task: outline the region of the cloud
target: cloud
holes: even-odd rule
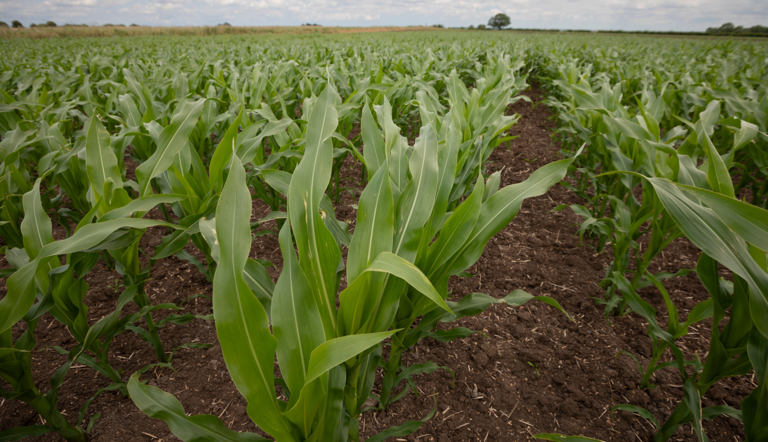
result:
[[[125,7],[120,9],[119,12],[125,14],[153,15],[162,14],[171,11],[178,10],[185,6],[183,2],[167,1],[163,1],[159,2],[151,2],[143,4],[137,4],[130,7]]]
[[[107,7],[126,3],[131,0],[46,0],[42,4],[49,7],[85,7],[98,6],[102,7],[107,6]]]
[[[32,22],[51,20],[65,21],[67,17],[84,17],[88,22],[132,23],[167,25],[207,25],[227,21],[234,25],[296,25],[307,21],[329,25],[410,25],[442,23],[447,26],[464,26],[483,23],[498,12],[503,12],[512,17],[512,27],[530,28],[656,30],[700,30],[730,21],[738,25],[751,26],[757,24],[768,25],[768,3],[763,0],[601,0],[390,0],[113,0],[0,0],[0,12],[8,19],[25,19]]]

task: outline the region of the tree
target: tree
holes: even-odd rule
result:
[[[481,24],[477,26],[477,29],[480,30],[484,30],[486,29],[486,25],[482,24]]]
[[[57,27],[57,24],[53,21],[47,21],[45,25],[48,27]]]
[[[499,30],[506,27],[510,25],[511,22],[510,17],[503,13],[499,13],[488,20],[488,26]]]
[[[768,28],[760,25],[756,25],[749,28],[745,28],[741,25],[737,26],[730,22],[724,24],[717,28],[711,27],[707,28],[706,32],[710,34],[731,35],[737,35],[744,34],[748,35],[752,34],[761,35],[768,33]]]
[[[21,22],[17,20],[13,20],[12,23],[12,27],[15,28],[24,28],[23,24]]]
[[[8,24],[2,21],[0,21],[0,28],[9,28]]]

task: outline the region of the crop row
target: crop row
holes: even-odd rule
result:
[[[677,41],[543,37],[533,41],[513,36],[480,38],[420,35],[390,36],[385,47],[366,37],[276,38],[177,39],[4,41],[0,107],[0,234],[5,242],[7,294],[0,302],[0,392],[4,398],[25,401],[46,424],[0,431],[0,441],[53,432],[69,440],[84,440],[94,421],[84,424],[88,400],[74,425],[57,409],[58,391],[75,361],[94,369],[149,416],[164,420],[181,440],[264,440],[260,435],[230,431],[214,416],[187,416],[174,396],[140,382],[140,371],[127,377],[110,365],[110,345],[121,332],[134,332],[154,348],[158,364],[171,367],[173,352],[166,349],[157,331],[168,323],[183,325],[197,318],[214,320],[228,370],[257,426],[278,441],[359,441],[359,418],[372,397],[380,410],[402,397],[397,387],[415,375],[440,369],[433,362],[402,368],[401,355],[425,337],[448,341],[474,333],[464,328],[434,331],[436,324],[479,313],[498,301],[517,306],[535,298],[519,289],[500,300],[477,292],[451,302],[448,279],[475,264],[490,239],[513,220],[525,198],[540,195],[561,181],[587,201],[570,209],[585,218],[579,232],[612,249],[614,260],[604,279],[606,317],[635,313],[647,319],[654,357],[642,371],[645,389],[658,368],[677,366],[684,381],[685,399],[663,426],[648,411],[628,405],[617,406],[652,420],[664,441],[682,424],[690,423],[701,440],[706,440],[701,421],[725,413],[743,420],[750,441],[763,440],[768,433],[768,352],[767,200],[765,50],[748,44],[688,43],[691,57],[671,57]],[[500,172],[486,176],[484,164],[493,150],[512,138],[507,134],[519,117],[506,115],[507,106],[519,100],[529,77],[536,77],[549,92],[561,126],[566,158],[539,168],[526,181],[500,189]],[[213,316],[180,315],[175,304],[153,304],[144,289],[154,263],[173,255],[191,262],[213,285]],[[68,360],[52,377],[46,394],[37,389],[31,368],[36,323],[46,312],[66,326],[78,344],[65,351]],[[254,198],[272,208],[265,220],[276,220],[284,264],[275,284],[260,261],[249,257],[256,222],[250,222]],[[88,316],[86,275],[101,260],[120,275],[124,285],[112,313],[94,322]],[[702,408],[700,398],[717,380],[755,371],[757,387],[738,410],[725,406]],[[711,295],[681,322],[661,280],[695,271]],[[683,235],[703,251],[697,267],[672,274],[650,274],[649,264],[669,243]],[[359,196],[354,232],[336,218],[334,204],[345,190],[340,169],[347,158],[359,164],[365,188]],[[687,360],[676,343],[693,323],[714,317],[712,342],[706,359]],[[654,284],[664,296],[670,319],[665,330],[638,290]],[[152,253],[138,245],[148,227],[167,227],[167,233]],[[411,421],[370,438],[373,442],[414,432],[424,421]],[[371,394],[378,367],[384,374],[379,396]],[[733,282],[718,278],[718,263],[733,271]],[[183,249],[191,240],[204,262]],[[661,47],[667,55],[642,59]],[[156,206],[163,219],[145,217]],[[54,221],[65,231],[54,240]],[[535,297],[558,308],[553,298]],[[132,302],[136,313],[122,312]]]
[[[725,414],[744,421],[747,440],[756,441],[768,438],[766,374],[768,340],[768,289],[766,273],[768,181],[768,94],[764,47],[723,42],[716,44],[684,44],[674,40],[659,44],[642,44],[637,40],[619,44],[550,50],[537,68],[550,93],[549,103],[556,111],[567,157],[584,145],[589,146],[574,160],[571,189],[587,203],[569,207],[583,219],[578,234],[594,238],[598,252],[609,246],[614,257],[603,281],[605,316],[637,313],[647,322],[653,353],[645,368],[633,354],[641,375],[640,388],[657,388],[650,382],[656,370],[676,366],[684,383],[684,398],[666,422],[659,423],[650,411],[629,404],[615,407],[640,414],[658,428],[657,440],[667,440],[682,424],[691,424],[699,440],[707,440],[701,421]],[[757,379],[757,388],[743,401],[741,411],[727,406],[701,407],[701,398],[719,379],[747,374],[753,369]],[[661,281],[694,272],[712,297],[696,305],[683,320]],[[696,268],[653,274],[649,267],[675,239],[685,236],[702,251]],[[689,326],[711,318],[713,322],[709,351],[703,358],[686,359],[677,341],[688,334]],[[654,285],[663,296],[668,320],[665,328],[660,324],[656,311],[637,291]],[[734,272],[732,281],[719,277],[719,264]]]

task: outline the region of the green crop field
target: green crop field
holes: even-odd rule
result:
[[[726,440],[767,441],[768,433],[768,44],[758,41],[464,31],[429,32],[0,39],[0,278],[0,396],[0,440],[151,440],[150,429],[110,439],[99,418],[117,405],[145,414],[154,427],[183,441],[282,441],[486,440],[632,440]],[[576,399],[604,413],[564,428],[564,413],[528,424],[535,396],[503,409],[483,397],[502,393],[464,373],[464,362],[415,362],[420,348],[447,349],[478,338],[482,347],[510,342],[493,316],[530,312],[535,304],[551,319],[515,331],[523,344],[540,327],[598,327],[615,330],[636,323],[635,339],[651,351],[612,348],[606,361],[628,367],[632,393],[612,394],[605,403]],[[553,209],[534,213],[539,222],[571,216],[557,237],[604,259],[592,282],[599,295],[569,301],[535,283],[510,288],[503,278],[484,280],[487,257],[498,252],[511,266],[522,249],[498,246],[504,235],[527,235],[513,223],[536,196],[554,202]],[[146,381],[159,371],[171,376],[182,367],[174,356],[202,354],[214,343],[223,356],[222,370],[200,365],[198,372],[232,379],[221,400],[243,402],[247,429],[217,414],[184,412],[203,392],[178,400],[180,390]],[[518,109],[530,108],[533,88],[543,96],[534,109],[546,108],[553,161],[525,157],[525,172],[494,167],[497,158],[518,158],[532,133]],[[156,298],[158,270],[182,266],[194,273],[203,296],[179,293]],[[441,400],[463,389],[500,424],[460,422]],[[559,370],[586,361],[516,356],[530,379],[557,379]],[[690,249],[696,263],[655,271],[681,243]],[[120,349],[132,337],[146,350],[143,367],[124,365],[134,355]],[[446,393],[421,392],[420,380],[443,373]],[[696,298],[669,289],[680,279],[700,287]],[[524,372],[497,362],[483,379]],[[206,327],[215,327],[215,343],[191,339]],[[593,430],[604,418],[625,426],[621,431]],[[89,395],[76,397],[63,387],[73,378]],[[739,399],[709,400],[722,384]],[[615,370],[597,365],[586,371],[588,380]],[[386,426],[378,421],[393,410],[403,418]],[[186,343],[163,338],[172,331],[185,330]],[[423,398],[421,407],[399,409],[411,396]],[[482,275],[470,293],[459,288],[474,275]],[[197,301],[206,302],[206,312],[188,308]],[[275,254],[258,246],[262,240],[274,245]],[[580,309],[599,312],[587,322]],[[546,251],[531,241],[533,254]]]

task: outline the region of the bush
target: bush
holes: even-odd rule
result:
[[[133,23],[129,26],[132,27],[139,27],[140,25]]]
[[[474,29],[474,25],[469,25],[468,29],[472,30]]]
[[[489,19],[488,24],[491,27],[495,29],[500,30],[510,25],[511,22],[510,17],[503,13],[499,13]]]
[[[17,20],[13,20],[12,23],[12,27],[15,28],[24,28],[23,24],[21,22]]]
[[[485,30],[486,29],[486,25],[482,24],[481,24],[477,26],[477,29],[481,30]]]
[[[57,27],[57,24],[53,21],[47,21],[45,24],[45,26],[50,27]]]
[[[734,24],[729,22],[724,24],[718,28],[709,27],[706,31],[707,34],[732,35],[768,35],[768,27],[760,25],[756,25],[750,28],[745,28],[742,26],[734,26]]]
[[[0,21],[0,28],[9,28],[8,24],[2,21]]]

